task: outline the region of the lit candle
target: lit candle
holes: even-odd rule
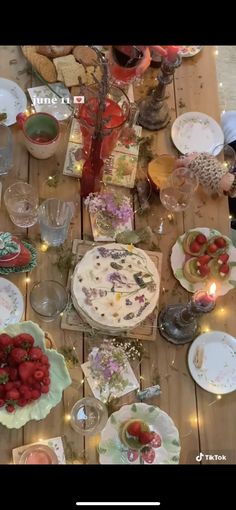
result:
[[[167,57],[166,57],[168,61],[172,62],[176,62],[177,58],[178,58],[178,54],[180,50],[180,47],[178,46],[168,46],[166,47],[167,53]]]
[[[214,309],[216,298],[216,284],[212,283],[208,291],[201,290],[196,292],[193,296],[193,303],[198,311],[204,312],[208,312]]]

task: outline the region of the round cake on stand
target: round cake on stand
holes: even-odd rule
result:
[[[88,324],[98,330],[115,334],[134,328],[142,322],[152,313],[158,302],[160,282],[160,277],[156,267],[148,255],[142,250],[129,245],[112,243],[102,246],[98,246],[88,251],[76,266],[72,277],[71,290],[72,300],[75,308]]]

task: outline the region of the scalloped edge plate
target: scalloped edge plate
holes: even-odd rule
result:
[[[209,287],[209,283],[210,279],[194,284],[187,281],[183,274],[183,266],[185,259],[185,254],[182,245],[182,241],[187,233],[195,231],[198,231],[202,233],[207,237],[217,235],[221,236],[222,235],[219,231],[215,229],[196,227],[179,236],[176,242],[172,248],[171,257],[170,256],[172,270],[175,277],[180,283],[182,287],[189,291],[193,293],[204,288],[205,287]],[[229,263],[231,263],[231,270],[230,279],[225,282],[220,282],[216,280],[217,290],[217,296],[221,296],[227,294],[228,292],[236,287],[236,249],[233,245],[232,240],[225,235],[229,242]]]
[[[221,127],[214,118],[204,113],[194,111],[196,112],[186,112],[176,118],[171,128],[171,137],[174,144],[181,154],[189,154],[195,152],[207,152],[216,156],[220,153],[221,149],[220,146],[224,144],[224,135]],[[217,151],[215,150],[218,145],[219,147]]]
[[[192,57],[198,54],[204,47],[205,46],[181,46],[181,51],[180,49],[179,55],[183,58]]]
[[[236,339],[232,336],[224,332],[218,331],[212,331],[201,334],[197,337],[191,345],[188,354],[188,365],[190,373],[192,377],[200,387],[209,392],[215,394],[226,394],[235,391],[236,387]],[[198,348],[203,348],[203,362],[201,367],[197,368],[194,363],[194,358]]]
[[[41,396],[38,400],[22,408],[18,408],[15,412],[11,414],[1,407],[0,412],[0,423],[10,429],[19,429],[31,420],[43,420],[57,404],[61,401],[63,392],[72,382],[63,356],[53,349],[48,349],[45,347],[44,332],[39,326],[31,321],[25,321],[15,325],[11,325],[5,328],[0,330],[0,333],[6,332],[10,335],[14,336],[23,332],[31,334],[35,340],[35,345],[40,347],[48,357],[50,364],[50,375],[51,381],[49,393]]]
[[[179,433],[173,421],[168,414],[161,410],[160,408],[143,403],[137,403],[129,405],[125,405],[110,416],[104,428],[101,433],[101,440],[98,448],[100,464],[139,464],[139,460],[130,463],[127,456],[128,450],[121,441],[119,435],[120,426],[127,420],[136,418],[143,420],[150,425],[150,429],[160,434],[162,441],[161,447],[155,449],[155,456],[153,464],[178,464],[179,460],[180,452]]]

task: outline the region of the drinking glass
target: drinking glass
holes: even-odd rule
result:
[[[73,429],[77,432],[87,436],[95,435],[99,433],[104,427],[106,423],[108,418],[108,414],[106,406],[99,400],[92,397],[85,397],[75,403],[72,409],[71,414],[71,425]]]
[[[17,182],[7,188],[4,194],[4,200],[6,208],[11,219],[14,224],[18,226],[23,228],[27,228],[33,225],[37,222],[38,216],[38,197],[34,189],[30,184],[23,182]]]
[[[134,46],[111,46],[109,53],[109,67],[111,76],[116,84],[121,85],[126,85],[134,81],[144,70],[148,67],[149,63],[147,56],[147,50],[141,50]]]
[[[8,127],[3,124],[0,124],[0,175],[4,175],[8,173],[8,171],[12,168],[13,164],[13,140],[12,136],[11,131]]]
[[[119,88],[114,86],[110,86],[105,103],[105,110],[102,116],[102,128],[101,133],[102,137],[101,150],[99,156],[103,160],[109,157],[115,147],[123,127],[129,118],[130,110],[130,103],[128,98],[124,91]],[[83,140],[83,145],[84,153],[87,158],[90,154],[92,142],[92,138],[94,133],[98,107],[99,103],[98,86],[94,85],[83,90],[83,94],[85,99],[83,104],[79,106],[78,114]]]
[[[50,322],[54,320],[63,312],[66,307],[68,300],[68,296],[66,290],[59,282],[51,280],[43,280],[43,281],[35,283],[30,292],[30,304],[35,313],[37,313],[44,322]]]
[[[221,144],[216,146],[213,150],[212,155],[217,156],[221,156],[223,160],[223,164],[225,167],[229,172],[233,172],[235,168],[236,162],[236,154],[232,146],[225,144]]]
[[[25,449],[19,460],[19,464],[58,464],[58,460],[57,456],[54,451],[49,447],[47,445],[41,444],[35,444]]]
[[[194,174],[186,169],[175,169],[170,178],[160,190],[160,200],[163,206],[168,212],[159,218],[159,225],[155,228],[155,232],[159,234],[165,234],[170,231],[175,219],[173,213],[177,213],[186,210],[190,205],[193,195],[197,188],[198,184],[198,179]]]
[[[70,223],[73,213],[72,203],[62,201],[54,198],[52,198],[44,201],[40,206],[38,210],[38,215],[39,223],[40,227],[41,239],[45,242],[50,246],[58,246],[64,243],[66,239]]]

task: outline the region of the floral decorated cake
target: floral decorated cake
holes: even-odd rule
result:
[[[154,264],[148,255],[142,250],[129,245],[111,243],[104,246],[98,246],[88,251],[76,267],[72,279],[71,292],[73,303],[76,309],[93,328],[115,332],[134,328],[153,312],[159,298],[160,276]]]

